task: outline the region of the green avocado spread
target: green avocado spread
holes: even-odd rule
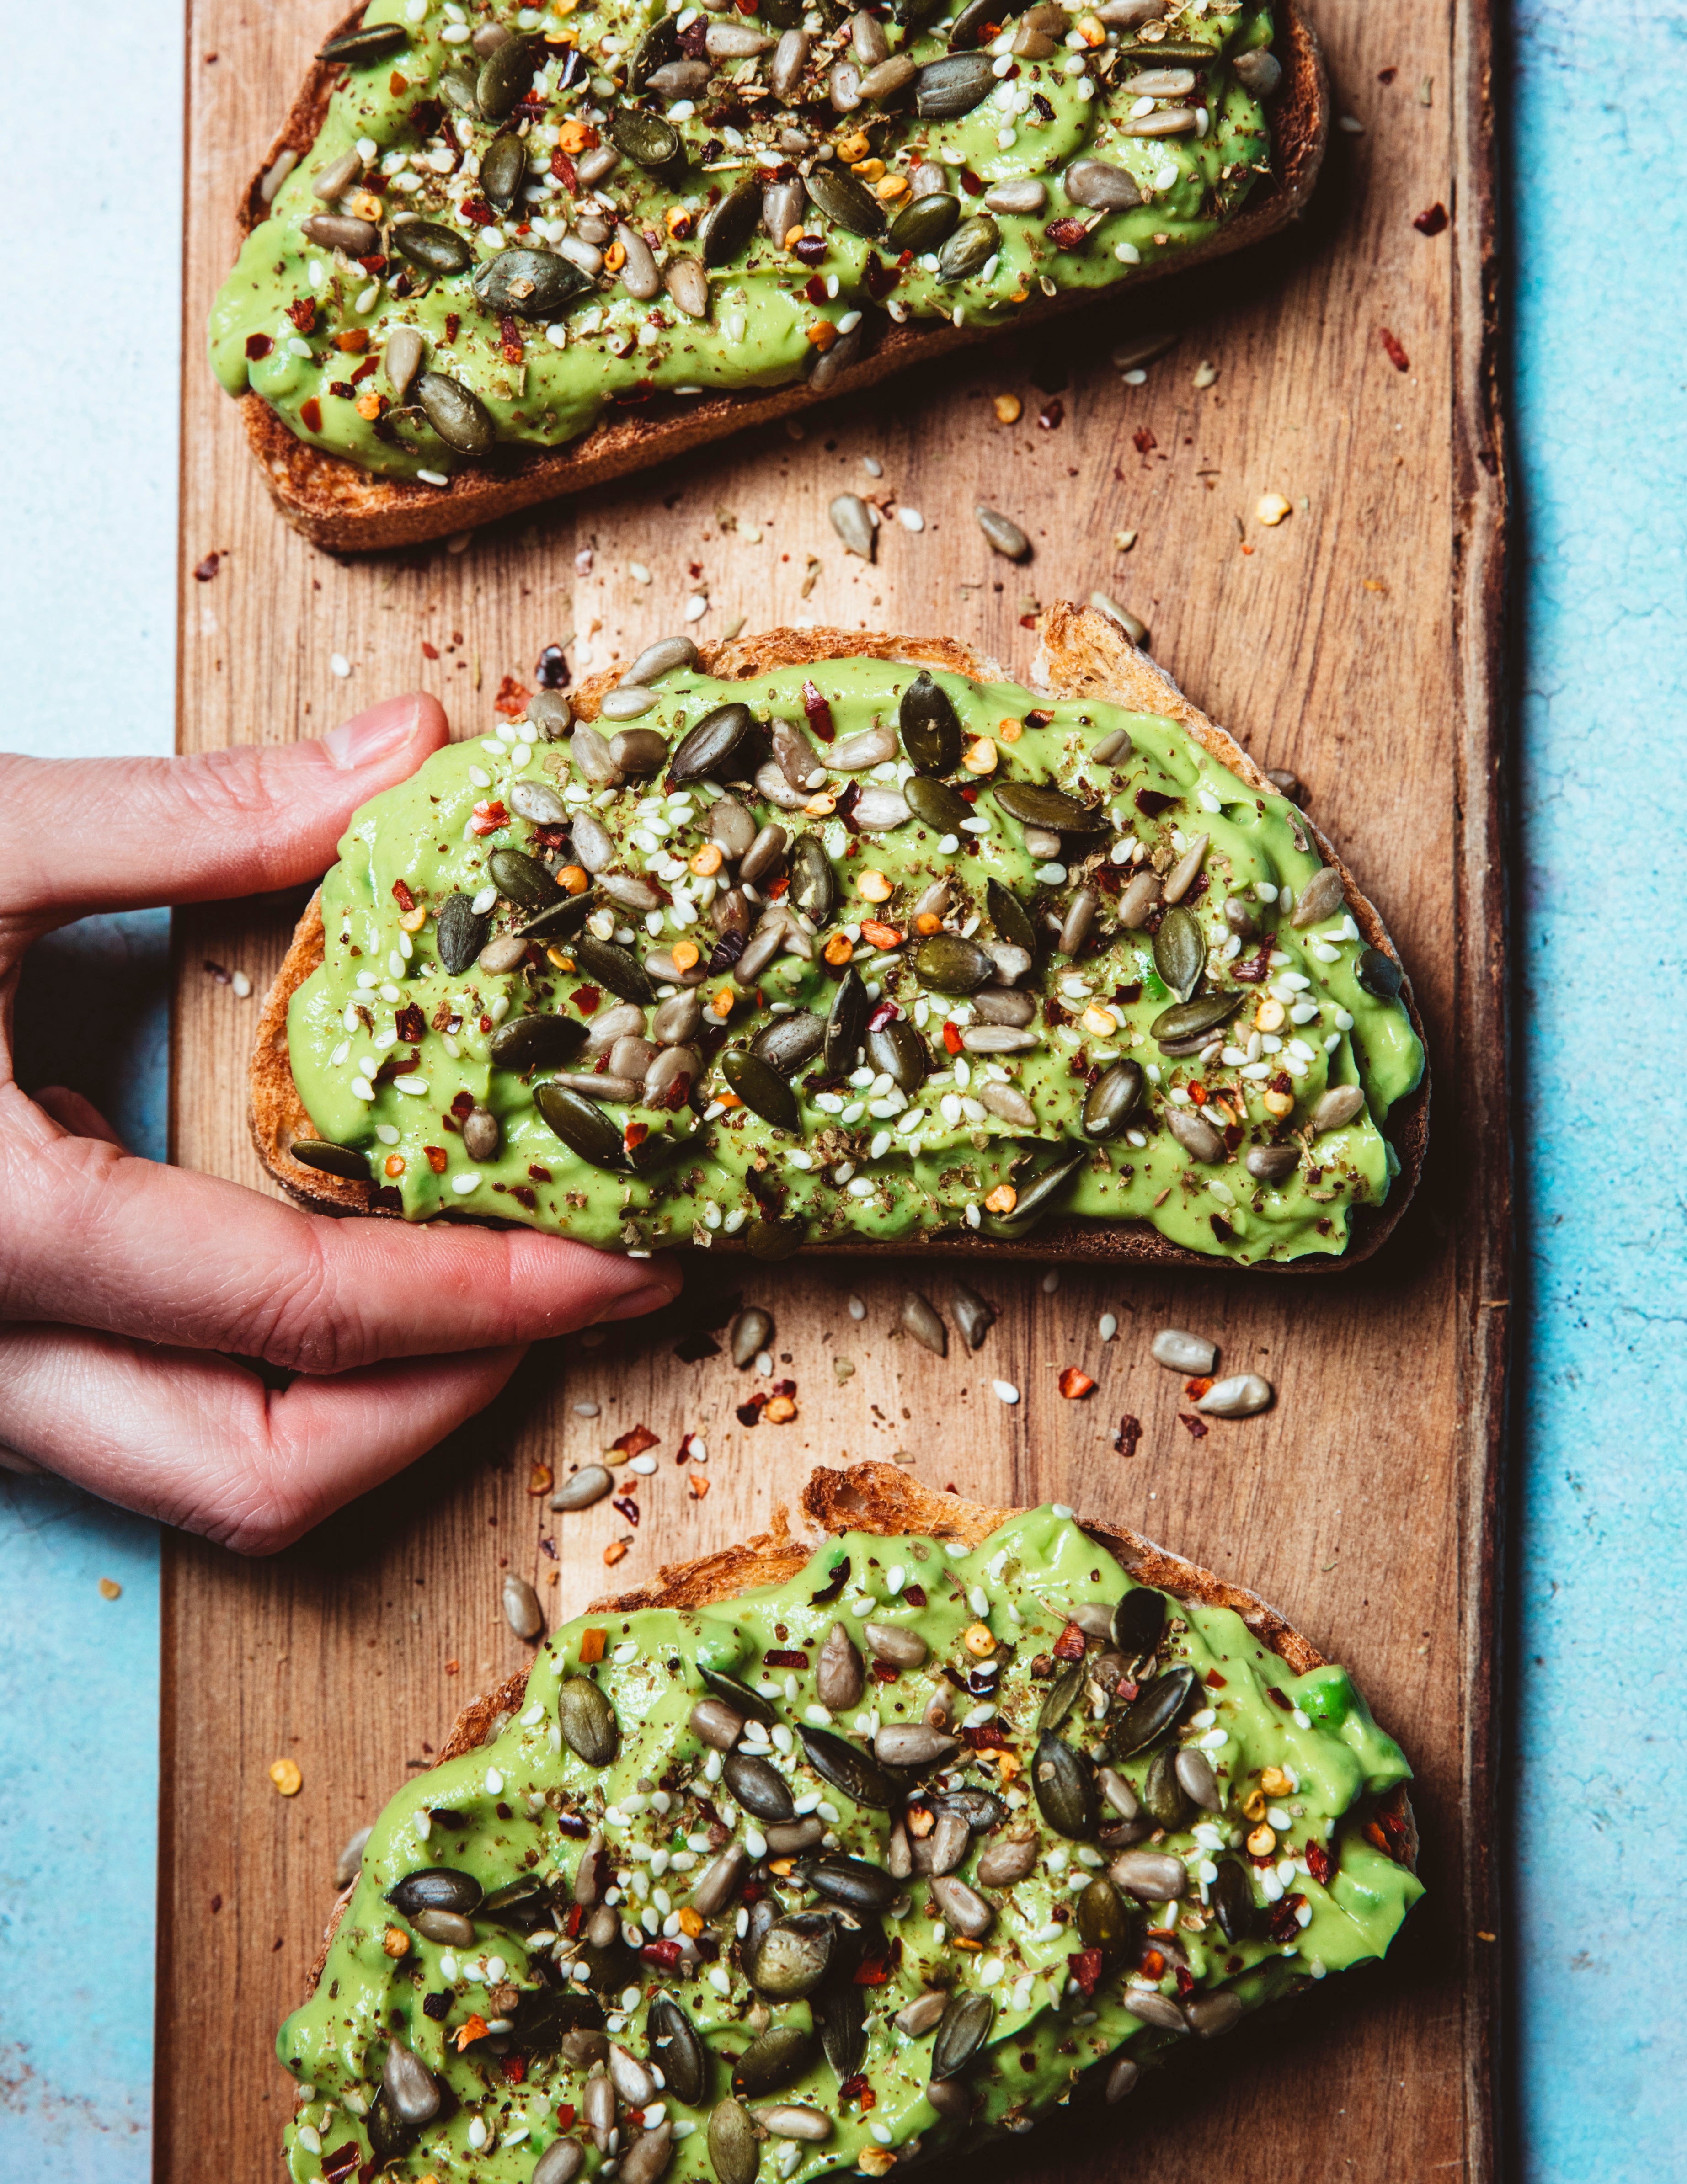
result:
[[[624,2184],[786,2184],[846,2170],[875,2178],[917,2155],[1031,2124],[1074,2098],[1123,2098],[1142,2066],[1331,1973],[1381,1958],[1422,1888],[1412,1872],[1406,1761],[1338,1667],[1293,1675],[1237,1615],[1136,1585],[1059,1507],[1021,1514],[971,1550],[933,1538],[845,1534],[790,1581],[695,1610],[651,1609],[570,1622],[539,1650],[517,1713],[483,1747],[410,1780],[375,1825],[313,1998],[281,2028],[278,2054],[302,2085],[286,2155],[298,2184],[369,2174],[545,2184],[618,2175]]]
[[[668,415],[702,393],[837,377],[889,318],[1003,325],[1058,293],[1119,284],[1211,238],[1271,170],[1265,102],[1280,80],[1269,9],[1244,0],[1193,0],[1180,9],[1106,0],[1095,10],[906,0],[859,10],[764,0],[758,11],[647,0],[571,0],[519,10],[501,0],[373,0],[308,153],[271,169],[269,214],[253,228],[211,315],[210,360],[231,394],[254,391],[299,440],[388,477],[436,485],[496,445],[551,448],[578,437],[610,407],[656,401]]]
[[[320,1141],[294,1145],[299,1159],[371,1182],[377,1204],[419,1221],[446,1211],[507,1219],[632,1251],[739,1237],[765,1257],[813,1244],[968,1228],[1014,1237],[1045,1212],[1148,1222],[1176,1244],[1245,1263],[1342,1251],[1355,1211],[1382,1203],[1399,1162],[1383,1127],[1424,1068],[1393,959],[1368,946],[1293,804],[1244,785],[1175,721],[874,660],[852,658],[723,682],[687,666],[608,698],[641,713],[574,725],[559,694],[541,694],[525,720],[446,749],[355,814],[321,892],[326,959],[292,996],[288,1034],[293,1074]]]

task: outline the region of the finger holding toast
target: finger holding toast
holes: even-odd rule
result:
[[[678,1272],[662,1262],[628,1262],[556,1237],[453,1227],[422,1240],[372,1220],[337,1220],[308,1213],[217,1178],[171,1170],[131,1155],[87,1099],[58,1088],[29,1098],[12,1073],[10,1012],[24,953],[47,930],[89,911],[218,899],[297,883],[320,874],[356,807],[415,770],[449,733],[437,702],[414,695],[374,708],[316,743],[220,752],[204,759],[58,763],[0,758],[0,1462],[58,1472],[111,1499],[249,1552],[271,1552],[416,1457],[493,1399],[532,1340],[659,1307],[678,1290]],[[277,1391],[241,1361],[249,1358],[299,1376]]]

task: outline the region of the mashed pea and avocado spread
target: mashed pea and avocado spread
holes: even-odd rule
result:
[[[1210,239],[1271,169],[1265,101],[1279,81],[1270,10],[1248,0],[1105,0],[1093,10],[1010,0],[904,0],[859,10],[765,0],[759,11],[643,0],[561,0],[551,8],[374,0],[360,28],[324,50],[344,66],[312,148],[281,181],[219,297],[210,325],[212,364],[230,393],[256,393],[299,440],[387,477],[437,482],[497,443],[552,448],[587,432],[610,404],[837,376],[888,316],[992,325],[1060,292],[1108,287]]]
[[[571,722],[561,694],[540,694],[524,722],[445,749],[355,815],[321,893],[326,960],[293,994],[288,1025],[292,1073],[320,1140],[293,1145],[304,1163],[373,1183],[377,1204],[419,1220],[447,1210],[501,1217],[632,1250],[741,1236],[756,1252],[969,1228],[1012,1238],[1045,1212],[1147,1221],[1175,1243],[1245,1263],[1342,1251],[1355,1209],[1381,1203],[1398,1163],[1383,1125],[1424,1067],[1393,958],[1368,945],[1292,803],[1244,784],[1175,721],[871,659],[829,660],[734,682],[702,674],[685,639],[668,639],[630,671],[660,677],[608,693],[597,725]]]
[[[1295,1675],[1234,1614],[1138,1585],[1059,1508],[1019,1516],[970,1551],[928,1537],[845,1534],[790,1581],[706,1607],[584,1618],[557,1630],[536,1657],[519,1713],[492,1742],[409,1782],[377,1822],[313,1999],[285,2023],[277,2050],[304,2086],[287,2151],[298,2184],[368,2173],[552,2184],[617,2173],[623,2184],[791,2184],[842,2170],[876,2178],[919,2153],[1030,2125],[1075,2095],[1122,2098],[1144,2064],[1329,1973],[1381,1958],[1416,1897],[1403,1755],[1337,1666]]]

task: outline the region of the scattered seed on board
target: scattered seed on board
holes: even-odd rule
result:
[[[1270,1405],[1274,1396],[1271,1384],[1259,1374],[1243,1373],[1217,1381],[1206,1393],[1196,1400],[1197,1410],[1221,1417],[1244,1417],[1261,1412]]]
[[[829,514],[834,529],[847,551],[871,562],[874,556],[874,531],[865,502],[857,495],[847,493],[836,496],[830,504]]]
[[[994,552],[1011,560],[1020,561],[1029,557],[1031,549],[1029,538],[1020,527],[1009,518],[981,502],[975,505],[975,519]]]
[[[511,1630],[520,1638],[531,1641],[543,1630],[543,1616],[537,1594],[530,1583],[512,1572],[504,1576],[501,1589],[503,1609]]]
[[[605,1466],[589,1465],[580,1469],[561,1485],[551,1496],[550,1506],[553,1512],[582,1511],[606,1497],[613,1490],[613,1475]],[[592,1414],[595,1414],[596,1406],[591,1406]]]
[[[1151,1353],[1156,1362],[1177,1373],[1202,1375],[1211,1373],[1218,1357],[1217,1346],[1203,1337],[1178,1329],[1165,1329],[1157,1332],[1151,1341]]]

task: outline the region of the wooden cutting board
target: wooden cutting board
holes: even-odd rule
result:
[[[1415,1758],[1428,1893],[1385,1970],[1331,1984],[1257,2037],[1200,2050],[1079,2146],[1052,2131],[997,2158],[1023,2174],[1273,2180],[1494,2173],[1494,1586],[1508,1263],[1499,647],[1505,484],[1494,382],[1491,51],[1480,0],[1391,9],[1316,0],[1342,128],[1309,219],[1258,255],[1098,308],[1051,340],[955,359],[865,398],[444,549],[339,563],[306,548],[275,518],[202,354],[204,319],[234,247],[233,206],[334,7],[197,0],[190,7],[181,570],[181,749],[315,734],[362,704],[416,686],[438,692],[462,735],[483,732],[502,676],[528,683],[541,645],[570,639],[576,671],[631,654],[706,593],[704,633],[801,620],[961,636],[1025,671],[1036,601],[1107,589],[1152,626],[1154,654],[1267,766],[1291,767],[1399,939],[1429,1022],[1434,1083],[1431,1156],[1415,1208],[1382,1257],[1341,1279],[1140,1277],[1004,1263],[980,1284],[1002,1312],[981,1351],[940,1360],[891,1330],[908,1281],[943,1301],[937,1263],[695,1262],[684,1313],[535,1353],[498,1409],[295,1551],[260,1567],[177,1540],[167,1555],[158,2167],[173,2184],[270,2175],[291,2092],[271,2047],[316,1948],[338,1846],[439,1743],[456,1708],[524,1658],[498,1610],[504,1568],[533,1578],[553,1622],[603,1591],[762,1527],[818,1462],[895,1457],[926,1479],[996,1503],[1052,1498],[1128,1521],[1266,1594],[1360,1682]],[[256,1006],[206,972],[209,960],[267,983],[298,905],[267,900],[178,916],[174,1145],[180,1162],[264,1187],[244,1130],[244,1069]],[[1165,1323],[1204,1329],[1278,1388],[1272,1412],[1191,1436],[1178,1381],[1148,1360],[1148,1334]],[[640,1423],[658,1436],[636,1530],[608,1506],[564,1520],[528,1491],[532,1465],[580,1462]],[[696,1343],[739,1295],[775,1312],[775,1373],[797,1383],[795,1422],[742,1427],[748,1377]],[[881,493],[924,526],[887,522],[874,566],[845,558],[824,510],[843,488]],[[1174,311],[1187,331],[1133,387],[1108,362],[1120,336]],[[980,496],[1016,517],[1036,547],[1025,571],[991,558],[970,512]],[[673,1455],[687,1430],[707,1437],[708,1495],[695,1500]],[[1062,1401],[1055,1379],[1075,1362],[1100,1381],[1089,1401]],[[267,1770],[282,1755],[301,1766],[303,1793],[278,1798]],[[1113,1445],[1124,1412],[1144,1428],[1129,1461]],[[1266,492],[1293,504],[1277,528],[1255,519]],[[1438,202],[1455,215],[1438,236],[1412,225]],[[997,394],[1021,398],[1018,423],[997,421]]]

